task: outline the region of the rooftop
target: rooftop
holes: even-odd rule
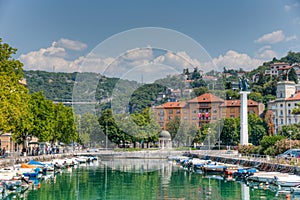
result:
[[[206,93],[204,94],[203,94],[187,102],[191,103],[210,102],[223,102],[225,101],[221,98],[214,95],[210,93]]]

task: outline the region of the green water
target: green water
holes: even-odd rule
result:
[[[242,199],[246,200],[251,199],[286,199],[285,196],[276,196],[275,193],[269,190],[256,189],[250,188],[241,183],[233,181],[227,181],[215,176],[204,176],[200,174],[189,173],[165,161],[159,160],[145,160],[125,159],[123,160],[117,160],[96,162],[79,166],[79,167],[67,170],[60,174],[56,175],[54,179],[41,182],[41,188],[28,191],[25,195],[25,199],[34,200],[34,199],[43,200],[88,200],[107,199],[111,200],[124,199],[132,200],[153,199],[202,199],[225,200]]]

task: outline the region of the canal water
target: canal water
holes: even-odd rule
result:
[[[122,199],[127,200],[168,199],[167,200],[179,199],[192,200],[197,199],[230,200],[241,199],[245,200],[256,199],[286,199],[286,195],[278,195],[274,192],[268,189],[255,189],[239,182],[227,180],[218,176],[205,176],[201,174],[190,173],[181,169],[177,166],[163,160],[158,160],[150,159],[146,160],[138,159],[114,159],[116,160],[99,161],[89,164],[83,164],[76,168],[71,168],[61,173],[56,175],[54,179],[49,179],[40,183],[40,188],[28,191],[25,195],[25,199],[34,200],[101,200],[99,199],[116,200]]]

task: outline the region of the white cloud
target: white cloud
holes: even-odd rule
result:
[[[286,41],[297,40],[297,36],[296,35],[293,35],[291,36],[286,37],[285,41],[286,39]]]
[[[87,45],[86,44],[79,41],[75,41],[64,38],[61,38],[59,41],[55,42],[52,43],[52,46],[57,47],[61,47],[67,49],[78,51],[79,51],[83,50],[87,48]]]
[[[276,30],[278,31],[273,31],[275,32],[265,34],[253,42],[256,42],[254,43],[267,44],[273,44],[285,41],[297,40],[297,36],[296,35],[286,36],[282,30]]]
[[[287,11],[287,12],[294,8],[297,8],[299,5],[297,2],[293,4],[288,4],[284,6],[285,11]]]
[[[255,43],[269,44],[273,44],[284,41],[285,37],[285,36],[282,30],[277,30],[279,31],[275,31],[271,33],[265,34],[256,40],[255,39]]]
[[[276,52],[272,50],[270,45],[268,45],[261,47],[255,54],[255,58],[267,61],[268,60],[274,59],[273,58],[278,56],[278,54]]]
[[[156,57],[155,56],[156,54],[153,49],[149,48],[133,49],[117,58],[109,57],[102,57],[96,54],[91,53],[87,56],[81,56],[73,60],[68,60],[68,53],[67,48],[62,47],[59,42],[53,42],[51,46],[46,48],[42,48],[36,51],[33,51],[26,54],[22,54],[19,58],[24,64],[24,69],[29,70],[39,70],[52,71],[55,66],[55,71],[64,72],[72,72],[76,71],[83,72],[95,72],[107,75],[109,76],[120,77],[138,67],[141,71],[144,66],[145,73],[150,70],[149,67],[165,66],[170,69],[170,73],[178,72],[181,73],[183,68],[188,68],[199,67],[201,70],[206,71],[222,69],[224,67],[228,67],[237,69],[241,68],[248,70],[255,68],[264,62],[271,59],[277,55],[272,49],[270,45],[263,46],[255,53],[255,57],[250,57],[249,55],[230,50],[223,55],[221,55],[215,58],[209,63],[204,63],[192,57],[184,51],[178,52],[167,52]],[[150,69],[156,71],[156,69]]]
[[[291,9],[291,5],[285,5],[284,7],[285,11],[290,11]]]
[[[103,58],[103,59],[93,56],[92,54],[86,57],[82,56],[74,60],[67,60],[68,54],[67,49],[77,50],[85,48],[85,45],[82,45],[83,43],[77,41],[73,41],[66,39],[62,39],[57,42],[53,42],[50,47],[44,48],[38,49],[40,50],[30,52],[26,54],[21,54],[19,58],[22,63],[24,63],[24,70],[38,70],[51,71],[55,68],[55,71],[63,72],[86,71],[98,72],[104,68],[108,64],[112,61],[112,58]]]
[[[257,67],[263,63],[264,61],[260,59],[256,58],[252,58],[248,55],[243,53],[239,53],[235,51],[231,50],[228,50],[225,55],[221,55],[218,57],[213,59],[213,61],[217,66],[220,69],[224,68],[222,67],[227,67],[235,69],[243,68],[245,70],[251,70]]]

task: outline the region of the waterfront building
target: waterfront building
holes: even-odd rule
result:
[[[178,117],[181,121],[183,120],[187,120],[188,118],[188,110],[185,102],[168,102],[156,107],[155,108],[157,119],[157,120],[160,126],[163,130],[166,130],[166,125],[169,121],[175,119],[173,118]]]
[[[240,100],[227,100],[219,106],[222,112],[222,116],[224,116],[227,118],[235,118],[240,117]],[[263,103],[260,103],[252,100],[248,100],[247,102],[248,110],[248,114],[254,114],[258,116],[260,116],[263,114],[265,107]]]
[[[217,121],[221,117],[221,113],[219,107],[224,101],[223,99],[214,95],[209,93],[205,93],[191,100],[187,101],[187,107],[189,115],[188,123],[197,127],[201,127],[204,124]]]
[[[273,118],[275,135],[284,125],[297,124],[300,120],[300,115],[296,115],[292,113],[293,109],[297,107],[300,102],[300,92],[296,90],[296,85],[294,82],[290,81],[280,81],[277,85],[277,89],[276,98],[274,101],[270,101],[268,104],[268,109],[273,111]]]
[[[166,126],[168,122],[172,120],[177,116],[183,124],[184,121],[187,124],[196,126],[198,128],[204,124],[217,121],[222,118],[231,118],[240,116],[240,100],[225,100],[217,96],[210,93],[206,93],[185,102],[168,102],[164,104],[154,107],[155,112],[157,120],[163,130],[166,130]],[[263,113],[264,109],[264,104],[256,102],[252,100],[248,100],[248,113],[253,113],[259,116]]]

